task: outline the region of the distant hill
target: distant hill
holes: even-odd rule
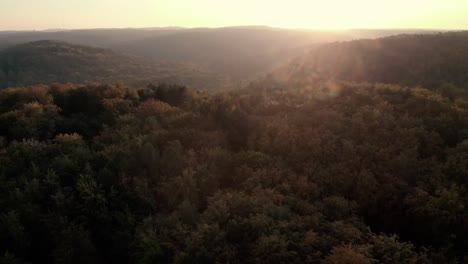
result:
[[[327,44],[314,49],[306,56],[297,59],[287,67],[281,69],[273,74],[273,78],[285,79],[298,84],[315,80],[340,80],[360,82],[369,82],[392,83],[411,86],[422,86],[432,89],[444,89],[450,86],[462,88],[468,88],[468,31],[421,35],[423,34],[410,35],[406,34],[372,40],[360,40]]]
[[[31,42],[43,40],[51,40],[60,41],[77,44],[112,49],[114,46],[124,42],[130,42],[152,36],[170,34],[183,29],[177,28],[155,28],[153,29],[140,30],[138,29],[96,29],[74,30],[62,30],[40,31],[6,31],[0,32],[0,48],[10,47],[16,45],[27,42]]]
[[[221,76],[228,85],[223,85],[222,88],[229,87],[240,87],[257,78],[262,74],[266,74],[276,68],[286,64],[295,57],[301,56],[315,45],[333,41],[342,41],[363,38],[372,38],[404,33],[427,32],[415,30],[354,30],[332,31],[279,29],[259,26],[247,26],[245,27],[210,28],[158,28],[136,29],[103,29],[81,30],[37,31],[0,32],[0,49],[26,42],[31,42],[45,39],[110,49],[120,52],[142,56],[153,59],[195,65]],[[216,87],[221,87],[216,80]]]
[[[36,41],[12,47],[0,52],[0,88],[15,86],[22,86],[38,84],[46,84],[56,82],[86,83],[99,82],[122,82],[134,86],[144,86],[151,82],[178,83],[200,89],[212,89],[228,85],[223,78],[193,65],[168,62],[159,62],[134,56],[121,54],[110,50],[85,46],[74,45],[63,42],[51,41]]]
[[[287,36],[291,34],[302,35],[303,39],[313,40],[313,42],[347,40],[362,38],[372,38],[381,37],[405,33],[426,33],[431,31],[417,30],[401,30],[357,29],[337,31],[302,30],[282,29],[272,28],[264,26],[245,26],[243,27],[209,28],[188,28],[174,27],[146,28],[96,29],[79,29],[75,30],[59,29],[40,31],[0,31],[0,49],[16,45],[27,42],[32,42],[46,39],[51,40],[61,41],[83,45],[112,49],[117,48],[123,48],[128,52],[138,52],[138,50],[132,50],[132,43],[138,44],[142,41],[175,34],[179,35],[186,34],[189,36],[202,32],[201,38],[206,37],[211,38],[211,35],[219,35],[220,32],[232,33],[233,31],[249,33],[254,33],[257,38],[264,34],[269,35],[274,30],[278,35],[282,34]]]

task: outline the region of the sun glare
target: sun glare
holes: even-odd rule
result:
[[[1,4],[0,13],[0,30],[23,29],[122,27],[151,27],[170,26],[193,27],[217,27],[247,25],[262,25],[286,28],[334,29],[359,28],[423,28],[462,29],[468,25],[468,16],[464,15],[468,7],[468,1],[448,0],[423,0],[406,1],[401,0],[387,1],[359,0],[352,1],[336,0],[321,1],[315,0],[292,0],[288,1],[246,0],[230,1],[208,0],[174,0],[170,1],[152,0],[101,0],[97,2],[91,1],[65,1],[53,0],[33,2],[26,0],[7,1]]]
[[[170,24],[176,24],[176,18],[191,26],[211,26],[216,27],[230,25],[266,25],[287,28],[334,29],[361,28],[451,28],[461,28],[468,20],[463,11],[468,9],[468,2],[462,3],[454,0],[442,1],[429,0],[423,1],[419,0],[409,1],[397,0],[385,2],[368,0],[345,1],[339,0],[320,1],[314,0],[268,1],[264,0],[250,1],[237,1],[223,2],[211,0],[201,0],[189,3],[188,8],[178,9],[177,1],[172,1],[168,3],[152,3],[153,8],[148,10],[155,10],[159,8],[181,12],[180,17],[165,17]]]

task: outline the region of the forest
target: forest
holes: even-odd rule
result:
[[[0,181],[1,195],[0,237],[3,263],[459,263],[465,258],[468,241],[467,183],[468,175],[468,117],[466,100],[455,102],[430,90],[393,85],[334,82],[300,89],[265,80],[243,90],[214,94],[203,94],[181,86],[159,84],[137,89],[116,85],[55,85],[8,89],[0,93]]]
[[[258,65],[243,69],[240,62],[229,59],[222,71],[248,85],[227,87],[211,69],[198,64],[151,60],[106,49],[52,41],[37,41],[13,46],[0,53],[0,124],[0,264],[65,263],[209,263],[413,264],[468,263],[468,52],[468,35],[465,31],[435,34],[402,35],[373,39],[337,42],[313,46],[306,54],[251,82],[247,73],[263,68],[272,57],[260,57]],[[181,34],[159,32],[161,37],[188,38],[183,29],[173,29]],[[204,60],[195,48],[195,53],[176,53]],[[220,60],[207,59],[211,65],[219,66]],[[186,43],[181,43],[173,49],[182,49]]]

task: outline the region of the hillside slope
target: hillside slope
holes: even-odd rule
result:
[[[401,35],[372,40],[360,40],[327,44],[312,50],[307,56],[297,59],[287,67],[279,70],[273,74],[280,78],[299,84],[316,80],[341,80],[361,82],[371,82],[392,83],[413,86],[421,86],[433,89],[444,89],[458,87],[462,89],[468,87],[468,32],[451,32],[445,33],[422,35]]]
[[[160,82],[177,83],[194,87],[208,89],[226,85],[221,78],[197,66],[178,63],[156,61],[118,53],[110,50],[76,45],[54,41],[38,41],[15,46],[0,53],[0,88],[38,84],[46,84],[56,82],[89,83],[96,82],[122,82],[134,86],[144,86],[151,82]]]

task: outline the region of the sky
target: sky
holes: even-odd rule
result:
[[[30,30],[96,28],[161,27],[171,26],[190,27],[215,27],[253,25],[261,25],[285,28],[322,29],[375,28],[449,29],[468,29],[468,0],[278,0],[0,0],[0,30]]]

